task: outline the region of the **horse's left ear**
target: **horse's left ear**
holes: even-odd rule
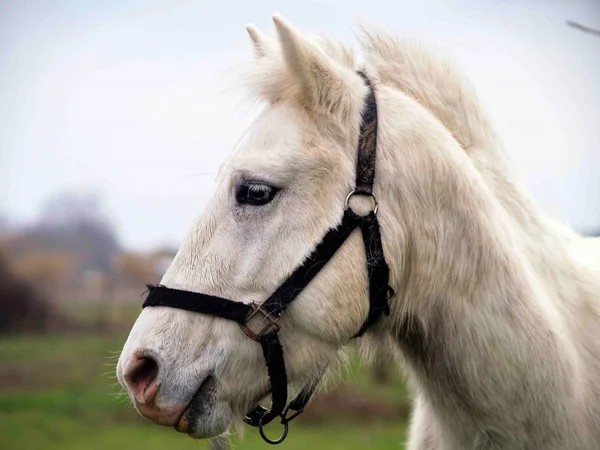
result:
[[[255,57],[257,59],[263,58],[272,51],[272,45],[268,38],[261,33],[253,24],[247,24],[246,29],[252,43]]]
[[[352,85],[357,86],[357,77],[353,72],[341,66],[327,55],[315,44],[303,36],[297,31],[284,19],[278,15],[274,15],[273,19],[280,43],[285,63],[299,90],[298,95],[299,100],[311,109],[315,109],[332,113],[345,113],[351,108]]]

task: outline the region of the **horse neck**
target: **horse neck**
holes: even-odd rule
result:
[[[472,148],[469,152],[469,157],[506,213],[506,218],[514,232],[514,242],[521,252],[534,281],[542,280],[542,285],[537,288],[538,305],[543,309],[573,345],[577,352],[583,355],[588,361],[599,361],[600,351],[596,345],[598,327],[600,323],[600,304],[597,299],[600,288],[600,251],[600,245],[575,233],[572,229],[549,216],[538,207],[527,190],[517,179],[509,167],[502,144],[492,134],[481,148]],[[598,373],[597,369],[592,371]]]
[[[474,91],[462,77],[452,71],[448,72],[447,67],[432,65],[438,68],[434,77],[419,80],[413,83],[391,83],[398,89],[405,91],[432,112],[453,135],[480,174],[497,203],[505,212],[506,225],[513,231],[513,239],[519,243],[530,266],[539,276],[558,280],[550,297],[559,302],[566,302],[571,295],[573,280],[578,277],[578,268],[574,266],[566,267],[565,263],[570,257],[571,245],[578,237],[571,229],[550,217],[539,208],[525,186],[520,182],[511,168],[504,148],[491,123],[480,104]],[[418,47],[407,50],[419,53],[423,51]],[[428,59],[414,58],[412,63]],[[401,76],[396,72],[394,77]]]
[[[398,317],[429,308],[436,302],[454,303],[492,304],[497,297],[506,301],[523,302],[531,296],[529,284],[523,275],[530,273],[529,262],[518,237],[520,230],[502,203],[489,188],[481,173],[444,127],[419,106],[393,91],[382,91],[394,99],[389,102],[379,100],[383,115],[389,109],[392,120],[388,120],[380,138],[383,163],[378,170],[381,177],[382,192],[390,209],[390,215],[381,217],[384,240],[389,246],[385,252],[391,256],[393,285],[398,287],[399,295],[394,306]],[[407,125],[401,116],[410,116],[412,120],[419,120],[422,125],[414,131],[414,125]],[[403,111],[394,117],[393,109]],[[406,128],[413,128],[408,134]]]
[[[574,250],[582,239],[572,229],[549,216],[536,204],[528,190],[517,178],[509,166],[507,157],[500,141],[491,132],[486,140],[481,140],[481,146],[468,149],[469,157],[498,202],[506,213],[506,218],[512,230],[515,243],[519,245],[532,271],[538,278],[548,280],[544,287],[549,299],[561,310],[563,315],[577,315],[587,302],[583,297],[589,296],[589,284],[597,286],[597,275],[591,274],[574,261]],[[569,322],[573,325],[577,320]]]

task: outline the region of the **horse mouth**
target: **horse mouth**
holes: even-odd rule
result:
[[[216,383],[215,377],[209,374],[203,381],[194,395],[191,399],[188,405],[184,410],[174,427],[178,432],[185,433],[189,435],[194,435],[196,432],[198,418],[208,413],[212,405],[212,395],[215,391]]]

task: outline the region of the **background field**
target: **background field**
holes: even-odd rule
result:
[[[30,335],[16,335],[0,337],[0,450],[34,449],[41,450],[115,449],[121,448],[147,450],[170,448],[177,449],[208,449],[207,441],[195,441],[168,428],[157,427],[144,421],[118,393],[120,389],[114,385],[114,361],[138,310],[138,306],[118,305],[109,310],[98,308],[69,308],[64,311],[73,322],[79,324],[85,331]],[[319,399],[307,410],[305,420],[292,424],[289,438],[278,448],[287,449],[325,448],[330,449],[403,449],[408,399],[402,381],[394,376],[385,386],[378,386],[369,370],[353,361],[353,374],[344,385]],[[268,448],[255,430],[247,427],[244,436],[232,439],[231,448],[246,449]],[[274,427],[271,431],[275,435],[278,430]]]

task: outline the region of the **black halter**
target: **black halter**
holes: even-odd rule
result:
[[[310,256],[261,304],[248,304],[200,293],[171,289],[160,285],[151,287],[143,306],[166,306],[211,315],[238,322],[242,330],[247,336],[261,344],[271,384],[272,405],[270,410],[258,405],[248,412],[245,419],[246,423],[258,427],[261,435],[265,441],[274,444],[282,442],[287,435],[289,422],[300,414],[310,399],[319,380],[304,387],[287,406],[287,380],[282,347],[278,337],[280,315],[320,271],[357,227],[361,230],[366,254],[370,307],[367,318],[354,337],[360,336],[383,315],[389,315],[388,300],[394,291],[389,287],[389,269],[384,257],[377,215],[378,205],[373,194],[377,140],[377,105],[371,82],[364,73],[358,72],[369,89],[363,112],[358,145],[356,187],[346,197],[344,214],[339,225],[329,230]],[[350,198],[356,195],[371,197],[372,211],[364,216],[356,215],[349,206]],[[263,426],[279,416],[284,427],[282,435],[276,440],[271,440],[264,435]]]

